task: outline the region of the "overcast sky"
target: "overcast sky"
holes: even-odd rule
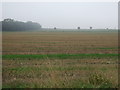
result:
[[[32,21],[37,22],[41,24],[43,28],[51,28],[55,27],[60,28],[75,28],[79,26],[82,28],[88,28],[91,26],[94,28],[117,28],[118,24],[118,3],[116,2],[78,2],[72,3],[74,2],[56,2],[58,3],[52,2],[45,2],[33,3],[28,2],[28,3],[23,2],[23,3],[8,2],[6,3],[2,3],[2,15],[3,19],[7,18],[11,18],[16,20],[25,21]]]

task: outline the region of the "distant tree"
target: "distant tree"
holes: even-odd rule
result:
[[[8,19],[4,19],[4,22],[14,22],[14,19],[6,18]]]
[[[56,27],[53,28],[56,29]]]
[[[92,27],[89,28],[92,29]]]
[[[41,25],[37,23],[30,21],[29,21],[25,23],[26,22],[16,21],[13,19],[7,18],[9,19],[4,19],[2,22],[2,30],[5,31],[21,31],[34,30],[40,30],[41,29]]]
[[[77,29],[80,29],[80,27],[77,27]]]

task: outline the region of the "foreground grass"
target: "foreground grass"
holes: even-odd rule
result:
[[[2,68],[3,74],[3,88],[113,88],[117,87],[117,82],[118,78],[117,74],[118,70],[117,68],[117,64],[112,64],[117,61],[114,60],[104,59],[97,60],[99,59],[92,59],[88,58],[90,59],[81,59],[83,60],[75,59],[77,60],[71,59],[67,59],[69,60],[63,59],[54,59],[48,60],[50,59],[32,60],[3,60],[3,70]],[[104,64],[107,62],[111,62],[111,64]],[[94,63],[92,62],[96,62],[95,64],[91,64],[89,63]],[[101,64],[102,62],[106,62],[102,64]]]
[[[90,58],[100,58],[98,59],[103,58],[118,58],[118,54],[49,54],[47,55],[3,55],[2,58],[5,59],[77,59]]]

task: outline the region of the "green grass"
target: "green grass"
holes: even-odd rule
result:
[[[100,58],[98,59],[103,58],[118,58],[118,54],[47,54],[49,55],[45,54],[47,55],[2,55],[3,60],[6,59],[77,59],[90,58],[97,58],[95,59]]]

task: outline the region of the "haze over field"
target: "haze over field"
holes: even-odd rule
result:
[[[2,25],[2,57],[2,63],[1,61],[2,67],[2,88],[62,88],[119,88],[118,75],[118,64],[120,64],[118,60],[118,52],[119,48],[118,41],[118,28],[117,30],[118,16],[117,10],[119,4],[110,2],[108,3],[97,3],[93,2],[89,3],[57,3],[3,3],[3,17],[0,22]]]
[[[2,19],[8,18],[12,18],[16,20],[25,21],[32,21],[37,22],[41,24],[43,28],[52,28],[54,27],[66,29],[76,29],[77,27],[89,29],[88,28],[91,26],[94,28],[101,28],[99,29],[109,28],[113,29],[117,28],[118,24],[118,3],[112,2],[99,2],[101,3],[95,2],[89,2],[85,3],[81,2],[77,3],[57,3],[53,2],[49,3],[48,2],[44,3],[16,3],[10,2],[12,3],[2,3],[3,7],[2,6],[3,13],[3,17]]]

